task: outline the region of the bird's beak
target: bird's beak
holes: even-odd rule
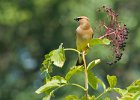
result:
[[[74,18],[75,21],[78,21],[78,18]]]

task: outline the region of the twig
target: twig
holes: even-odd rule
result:
[[[86,91],[86,89],[80,85],[78,84],[73,83],[69,83],[68,85],[72,85],[80,88],[85,91]]]
[[[101,97],[108,92],[112,90],[113,89],[109,88],[107,89],[97,97],[96,98],[95,100],[97,100]]]
[[[56,93],[56,89],[57,90],[65,86],[71,85],[69,86],[75,86],[80,88],[84,91],[86,91],[86,89],[80,85],[79,84],[71,83],[67,83],[69,84],[64,84],[51,91],[49,95],[52,96],[55,91]]]
[[[102,39],[107,36],[114,34],[116,32],[113,32],[106,34],[98,38],[101,39]]]
[[[83,51],[82,55],[84,63],[84,67],[85,77],[85,86],[86,92],[85,90],[86,94],[86,100],[88,100],[88,75],[86,63],[85,56],[85,51]]]
[[[74,51],[80,54],[81,52],[75,49],[71,48],[66,48],[63,50],[68,51],[69,50],[70,51]]]

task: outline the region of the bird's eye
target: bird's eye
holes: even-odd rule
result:
[[[79,19],[81,18],[77,18],[77,21],[81,20]]]
[[[82,19],[83,18],[77,18],[78,21]]]
[[[77,17],[79,18],[75,18],[74,20],[78,21],[82,18]]]

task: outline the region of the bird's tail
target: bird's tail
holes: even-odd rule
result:
[[[76,66],[81,65],[85,64],[84,63],[83,59],[82,54],[78,54],[78,59],[76,65]]]

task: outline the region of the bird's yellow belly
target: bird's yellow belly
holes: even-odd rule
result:
[[[87,46],[91,39],[91,37],[89,37],[89,36],[85,34],[86,35],[82,35],[82,37],[78,37],[76,41],[77,49],[77,50],[81,52],[87,49]]]

